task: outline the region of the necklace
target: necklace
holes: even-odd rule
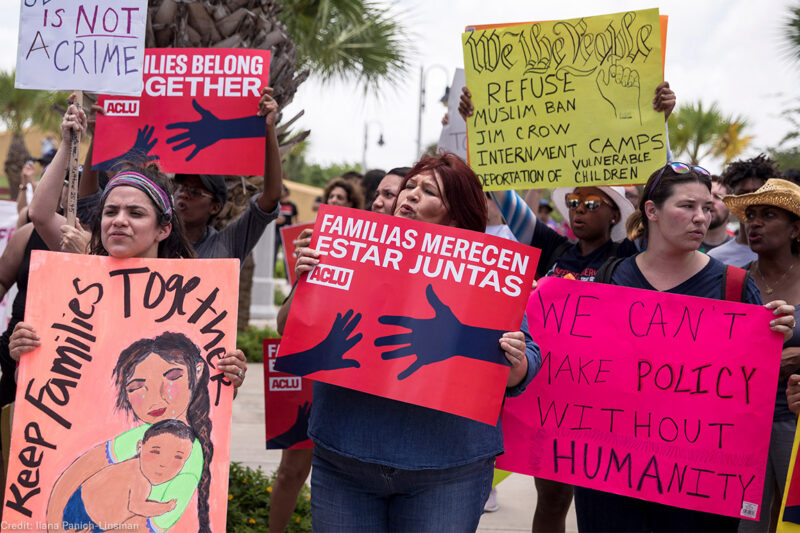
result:
[[[769,295],[773,294],[775,289],[769,286],[765,277],[760,269],[760,264],[757,259],[755,266],[759,276],[762,280],[765,287],[765,294]],[[773,286],[777,288],[784,280],[789,273],[791,272],[795,265],[794,261],[791,266],[784,273]]]

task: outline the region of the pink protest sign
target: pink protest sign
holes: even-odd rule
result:
[[[737,517],[758,519],[779,369],[782,337],[768,329],[771,312],[759,306],[554,278],[543,278],[529,300],[527,314],[532,336],[541,345],[543,365],[524,395],[506,400],[503,423],[506,454],[497,457],[498,468],[679,507]]]

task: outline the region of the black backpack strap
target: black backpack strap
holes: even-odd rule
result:
[[[621,257],[617,257],[611,256],[604,262],[598,270],[593,281],[595,282],[611,284],[612,277],[614,272],[621,262],[627,258]]]
[[[574,243],[568,240],[565,240],[554,248],[548,256],[546,261],[542,263],[541,268],[537,269],[540,277],[546,275],[553,267],[557,261]]]

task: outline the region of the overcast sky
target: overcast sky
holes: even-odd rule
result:
[[[302,85],[286,115],[305,109],[305,115],[299,122],[300,127],[311,129],[309,158],[318,163],[361,162],[365,124],[369,124],[368,166],[387,168],[411,164],[415,159],[421,66],[426,69],[427,100],[422,126],[423,146],[438,140],[441,118],[445,108],[437,102],[452,79],[455,68],[463,65],[460,35],[466,25],[522,21],[562,19],[656,7],[669,17],[665,76],[676,93],[679,104],[700,99],[707,103],[717,102],[724,113],[742,115],[748,122],[747,134],[756,136],[748,155],[754,155],[766,147],[775,145],[791,127],[781,114],[799,94],[800,64],[790,62],[783,51],[781,27],[793,2],[781,0],[668,0],[658,3],[629,0],[564,0],[560,1],[462,0],[401,0],[394,2],[412,35],[415,49],[410,68],[401,82],[386,86],[380,94],[367,96],[352,83],[340,82],[323,86],[311,80]],[[13,69],[16,55],[19,11],[19,1],[3,0],[0,4],[0,69]],[[714,172],[720,169],[719,162],[711,160],[701,162]],[[376,145],[380,130],[386,142],[382,148]]]

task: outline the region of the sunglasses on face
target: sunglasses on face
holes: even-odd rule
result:
[[[613,207],[610,203],[606,201],[601,197],[592,195],[584,197],[571,193],[565,197],[567,207],[571,210],[577,209],[582,203],[587,210],[594,211],[600,208],[604,204]]]
[[[710,172],[702,167],[680,162],[671,162],[663,167],[654,181],[648,192],[648,199],[649,201],[653,190],[656,188],[665,170],[669,167],[676,174],[681,174],[679,175],[687,174],[693,171],[700,175],[708,177],[710,179],[711,175]]]
[[[203,189],[196,187],[192,186],[178,185],[175,190],[174,195],[178,195],[182,194],[192,199],[195,199],[201,197],[205,197],[213,199],[214,195]]]

